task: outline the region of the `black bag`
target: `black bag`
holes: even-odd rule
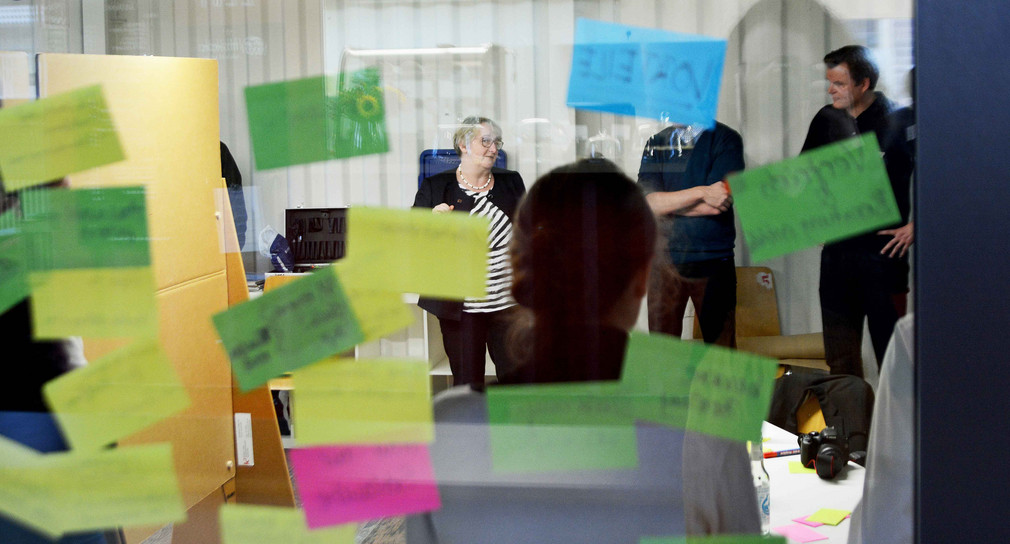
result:
[[[795,434],[799,433],[796,413],[810,393],[817,398],[827,426],[833,426],[848,439],[850,452],[866,452],[874,402],[874,393],[869,384],[860,377],[849,375],[828,375],[808,373],[789,373],[776,380],[768,418],[769,422]]]

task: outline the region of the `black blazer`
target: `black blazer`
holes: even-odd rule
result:
[[[467,195],[457,182],[454,169],[423,179],[415,197],[413,208],[432,208],[443,203],[453,206],[453,211],[470,213],[475,203],[475,199]],[[497,168],[491,168],[495,181],[488,198],[512,220],[519,203],[526,190],[525,184],[518,172]],[[464,303],[460,300],[450,300],[421,297],[418,302],[419,306],[441,319],[460,320]]]

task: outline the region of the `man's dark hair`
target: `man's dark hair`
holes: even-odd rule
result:
[[[869,78],[869,91],[875,89],[879,76],[879,70],[869,49],[860,45],[847,45],[829,53],[823,58],[824,62],[829,69],[834,68],[841,64],[845,64],[854,83],[858,85]]]

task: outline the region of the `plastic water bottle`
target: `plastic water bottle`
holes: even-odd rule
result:
[[[763,451],[760,443],[749,442],[752,475],[759,507],[761,524],[761,531],[764,536],[770,534],[770,480],[763,463]]]

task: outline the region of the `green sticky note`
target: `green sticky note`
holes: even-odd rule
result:
[[[241,504],[223,504],[219,510],[219,519],[221,530],[222,544],[260,544],[266,542],[283,542],[289,544],[354,544],[358,524],[349,524],[312,530],[308,529],[304,511],[292,508]]]
[[[766,417],[779,361],[738,351],[696,342],[686,342],[668,335],[635,333],[630,334],[620,385],[625,395],[637,397],[637,417],[670,426],[743,441],[760,439],[761,422]]]
[[[245,97],[256,166],[260,170],[334,159],[387,152],[389,148],[386,132],[383,94],[378,69],[368,68],[359,71],[341,74],[337,77],[324,76],[246,87]]]
[[[487,390],[487,399],[493,467],[496,472],[536,472],[599,469],[634,468],[638,466],[636,431],[634,426],[636,399],[623,395],[617,382],[609,383],[579,383],[498,387]]]
[[[409,326],[414,320],[414,315],[404,302],[402,296],[399,292],[368,287],[373,284],[369,276],[371,266],[358,266],[354,263],[345,259],[332,264],[332,266],[348,299],[362,332],[365,342],[379,339],[389,334]]]
[[[360,360],[332,358],[293,372],[293,381],[298,400],[294,405],[294,424],[299,444],[363,444],[432,442],[433,438],[433,421],[428,366],[425,361],[395,360],[388,359]]]
[[[27,236],[31,270],[44,270],[81,268],[142,267],[151,264],[144,187],[117,187],[90,189],[55,189],[29,192],[22,195],[22,207],[24,211],[23,227]]]
[[[686,429],[721,437],[743,441],[757,441],[761,439],[761,426],[768,413],[779,361],[740,351],[709,345],[694,374],[691,385]]]
[[[72,452],[43,455],[35,462],[12,467],[0,466],[0,511],[52,537],[71,531],[85,531],[119,527],[162,524],[185,520],[185,508],[174,472],[171,445],[165,443],[129,447],[86,453]]]
[[[815,474],[816,470],[813,468],[808,468],[803,466],[802,462],[798,461],[790,461],[788,464],[790,474]]]
[[[59,179],[69,174],[116,162],[125,158],[100,85],[94,85],[0,110],[0,168],[5,189],[9,192]]]
[[[156,339],[146,339],[135,342],[47,383],[43,389],[46,400],[74,450],[96,450],[187,408],[190,402],[181,380]]]
[[[820,148],[774,164],[745,171],[729,178],[734,202],[753,260],[761,261],[799,250],[869,232],[898,222],[901,218],[887,175],[875,134],[871,133]]]
[[[155,280],[151,267],[71,269],[32,272],[28,275],[32,293],[31,304],[34,337],[38,339],[52,339],[76,336],[99,338],[152,337],[158,334],[158,321]]]
[[[666,334],[632,332],[629,338],[621,380],[621,387],[626,395],[635,395],[639,398],[637,418],[680,428],[687,428],[690,389],[696,368],[707,352],[707,346],[697,342],[686,343]]]
[[[377,208],[355,207],[348,211],[347,266],[356,266],[361,282],[360,287],[386,291],[418,293],[424,295],[457,299],[486,296],[486,289],[489,219],[460,213],[435,214],[426,209],[397,210]]]
[[[836,526],[852,513],[846,510],[832,509],[826,508],[822,508],[806,518],[806,521],[823,523],[829,525]]]
[[[242,391],[248,391],[283,373],[311,364],[348,349],[363,341],[363,335],[337,277],[332,270],[324,269],[264,294],[258,298],[238,305],[213,316],[213,322],[230,358],[233,371]]]
[[[750,535],[738,534],[732,535],[718,535],[667,537],[645,537],[639,540],[639,544],[786,544],[786,538],[781,536]]]
[[[26,298],[30,291],[27,273],[27,258],[24,240],[20,234],[10,234],[6,235],[0,234],[0,315]]]

